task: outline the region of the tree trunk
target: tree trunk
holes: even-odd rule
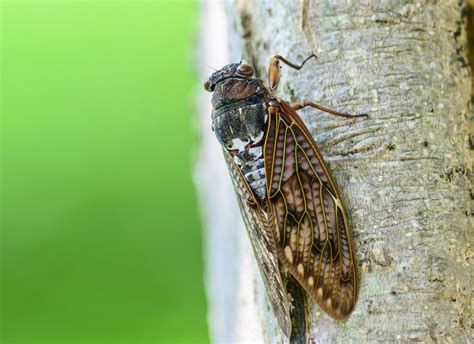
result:
[[[203,47],[203,62],[218,68],[227,63],[238,61],[243,53],[244,61],[252,64],[264,80],[270,55],[279,54],[297,63],[313,52],[319,57],[297,72],[283,66],[278,95],[287,101],[310,100],[342,112],[370,114],[367,120],[346,120],[310,109],[301,111],[302,117],[314,137],[327,161],[347,207],[359,261],[361,284],[358,304],[352,316],[345,322],[336,321],[324,314],[314,302],[308,301],[310,343],[391,342],[466,343],[471,340],[473,270],[469,261],[472,257],[471,204],[469,173],[471,166],[469,139],[470,73],[464,54],[465,35],[461,7],[458,0],[405,2],[392,0],[268,1],[249,0],[226,3],[227,23],[208,17],[203,23],[203,42],[212,35],[221,34],[221,41]],[[210,100],[205,98],[201,117],[203,143],[197,173],[207,231],[209,322],[214,341],[218,343],[258,342],[279,343],[284,338],[265,299],[264,288],[247,239],[219,146],[210,129]],[[203,8],[203,18],[222,4],[206,3]],[[211,61],[219,51],[223,52],[222,61]],[[203,69],[203,75],[207,76],[213,71]]]

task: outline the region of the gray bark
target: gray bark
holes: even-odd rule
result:
[[[367,120],[345,120],[312,110],[303,110],[301,114],[327,161],[348,209],[361,272],[361,284],[358,305],[349,320],[341,322],[331,319],[309,300],[309,333],[314,343],[389,342],[466,343],[472,341],[472,293],[473,289],[471,200],[469,174],[472,169],[469,141],[470,71],[466,64],[463,48],[465,41],[460,6],[457,0],[429,1],[362,0],[312,1],[247,1],[226,4],[227,23],[218,28],[208,21],[203,27],[210,26],[224,35],[227,27],[229,47],[221,44],[213,49],[203,49],[203,64],[218,50],[229,50],[230,60],[220,62],[215,67],[240,59],[241,55],[259,71],[260,77],[265,78],[270,55],[279,54],[297,63],[313,52],[319,57],[298,71],[283,67],[278,95],[289,101],[307,99],[344,112],[370,114]],[[218,145],[210,131],[210,111],[207,107],[201,119],[204,142],[197,175],[207,229],[209,322],[213,340],[218,343],[257,342],[281,343],[284,339],[266,302],[264,289],[243,228]],[[204,7],[220,6],[214,3]]]

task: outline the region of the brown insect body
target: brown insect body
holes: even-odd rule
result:
[[[355,256],[350,237],[347,214],[334,182],[314,140],[296,111],[308,105],[338,116],[357,117],[331,110],[314,103],[305,101],[293,105],[273,96],[280,78],[280,61],[296,69],[300,69],[308,59],[298,66],[279,56],[271,58],[269,73],[269,87],[260,79],[253,78],[253,67],[241,63],[227,65],[212,75],[205,83],[206,90],[213,92],[213,128],[219,141],[222,145],[227,164],[237,192],[240,206],[273,309],[285,333],[289,336],[291,331],[290,306],[280,268],[289,272],[326,313],[337,319],[346,319],[355,307],[358,290],[358,276]]]

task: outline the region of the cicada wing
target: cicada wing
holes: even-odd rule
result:
[[[279,265],[276,245],[273,235],[273,231],[269,226],[269,222],[267,216],[257,201],[244,177],[228,152],[224,150],[224,155],[237,195],[239,205],[258,265],[265,284],[268,297],[279,323],[285,334],[289,337],[291,332],[290,305],[286,293],[286,289],[279,271]]]
[[[358,287],[358,277],[356,259],[350,237],[347,214],[335,185],[314,140],[299,116],[286,102],[280,101],[271,108],[264,151],[267,188],[270,210],[273,214],[276,244],[279,258],[302,286],[317,302],[325,312],[337,319],[346,319],[354,308],[357,299]]]

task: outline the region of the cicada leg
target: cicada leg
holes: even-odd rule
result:
[[[305,100],[302,101],[294,103],[292,103],[291,106],[294,110],[298,110],[307,107],[312,107],[324,112],[337,116],[348,118],[367,117],[369,116],[366,114],[362,114],[354,115],[346,113],[336,111],[322,106],[313,102]]]
[[[285,64],[292,68],[299,70],[303,67],[306,62],[313,57],[316,58],[316,55],[312,54],[308,57],[299,65],[291,62],[279,55],[276,55],[271,58],[270,61],[268,72],[269,81],[269,85],[271,92],[275,91],[277,89],[280,79],[280,61]]]

